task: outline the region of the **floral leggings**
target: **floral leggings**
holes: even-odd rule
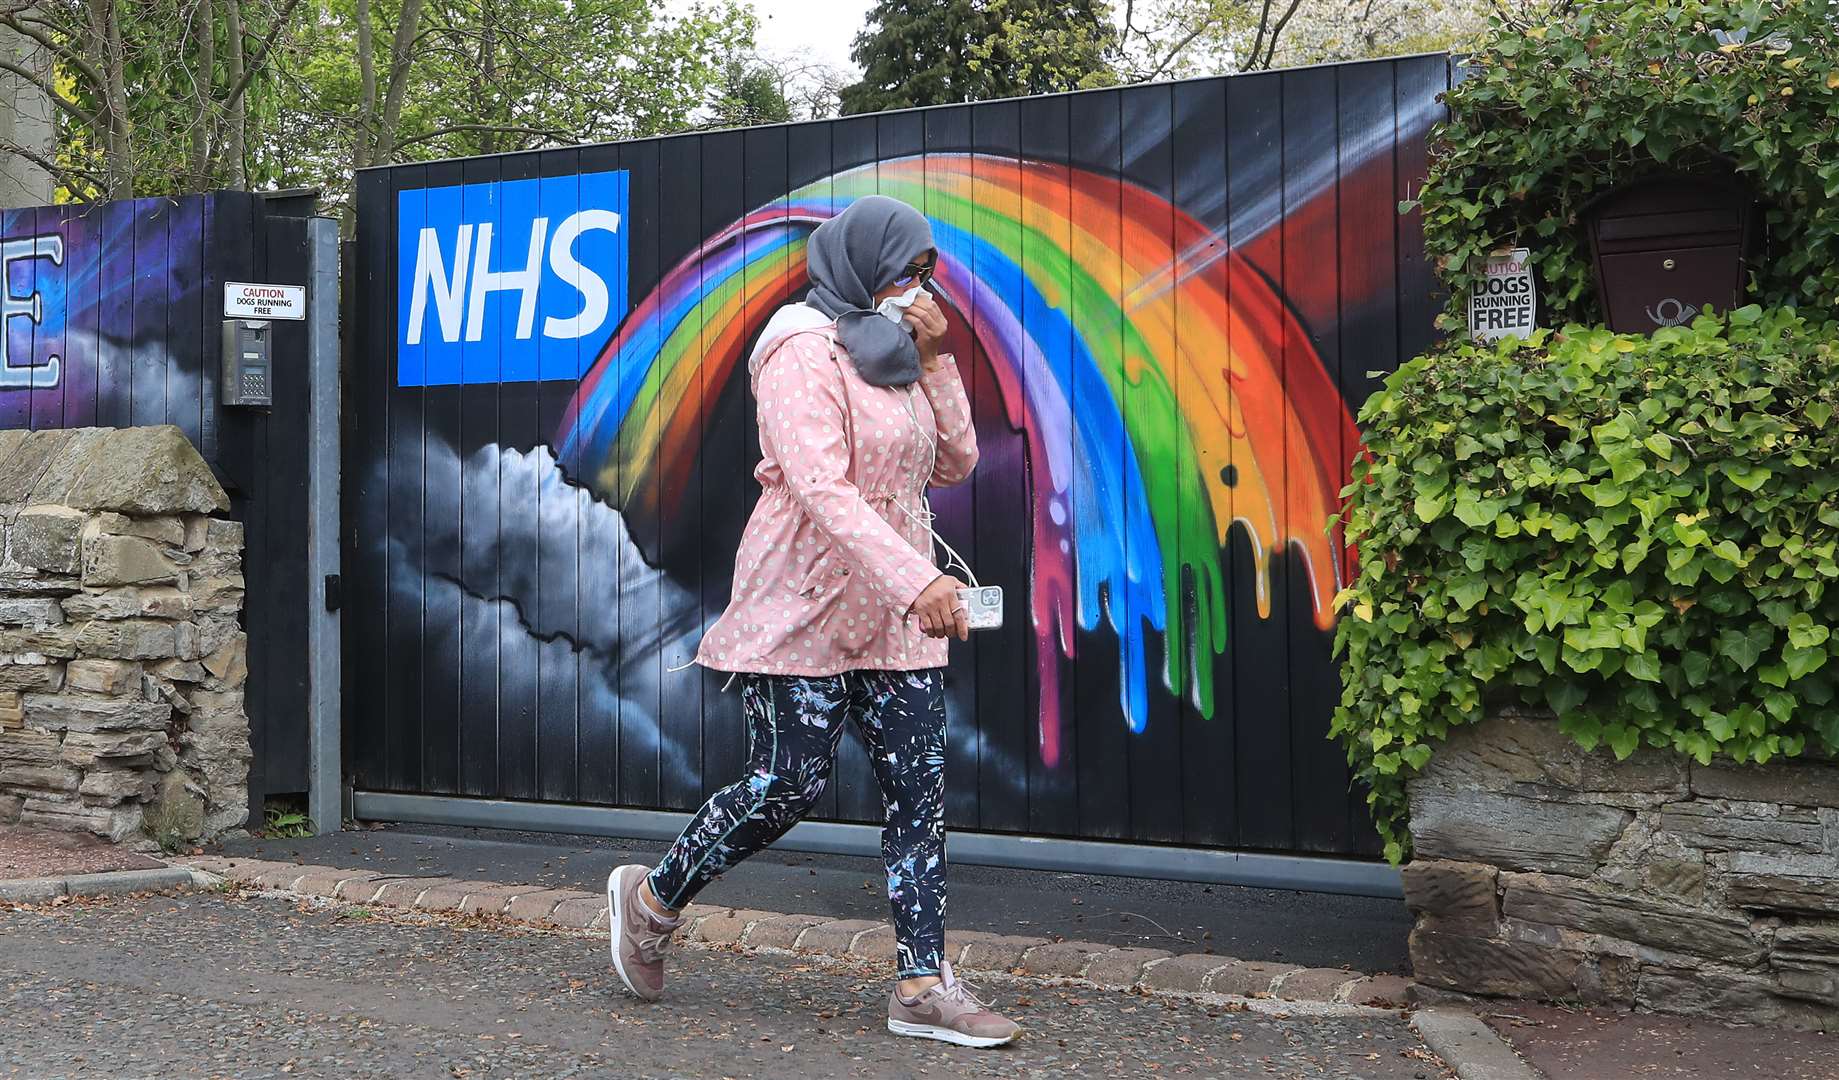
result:
[[[844,716],[853,718],[867,748],[886,811],[882,845],[896,935],[900,979],[939,973],[943,950],[946,874],[943,816],[946,722],[941,668],[910,671],[862,670],[826,677],[744,674],[740,693],[750,736],[749,775],[710,797],[649,876],[653,893],[669,907],[681,907],[730,866],[773,843],[808,812],[822,791],[835,762]]]

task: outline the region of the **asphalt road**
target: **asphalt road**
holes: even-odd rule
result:
[[[867,968],[695,949],[674,951],[669,1000],[650,1006],[617,992],[599,939],[511,928],[475,917],[456,920],[313,907],[251,896],[204,894],[73,902],[54,908],[0,910],[0,1076],[53,1080],[100,1077],[709,1077],[1063,1077],[1178,1076],[1444,1080],[1449,1074],[1396,1015],[1277,1016],[1125,994],[1009,981],[987,990],[1026,1027],[1020,1044],[992,1052],[892,1037],[885,1032],[885,982]]]
[[[1350,968],[1367,973],[1409,973],[1406,939],[1412,923],[1403,901],[1266,889],[957,865],[951,867],[948,921],[955,928],[1167,949],[1176,952],[1210,951],[1243,959],[1288,961],[1306,966]],[[224,844],[225,853],[340,866],[599,891],[611,867],[626,862],[654,862],[666,845],[642,840],[428,826],[399,825],[296,840],[240,840]],[[846,918],[888,919],[884,872],[877,859],[767,850],[737,867],[698,897],[704,903]]]

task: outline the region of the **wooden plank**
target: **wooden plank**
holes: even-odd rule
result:
[[[425,387],[414,385],[393,387],[387,397],[386,548],[387,568],[385,626],[389,662],[382,672],[383,702],[386,731],[385,790],[410,792],[423,790],[422,624],[425,581],[423,574],[424,407]],[[457,199],[457,193],[421,195],[431,183],[426,166],[406,166],[390,171],[393,206],[413,230],[435,217],[428,206],[435,197]],[[420,381],[422,359],[410,352],[401,361],[416,368],[413,378]],[[390,281],[401,281],[395,246],[391,244]]]
[[[620,588],[624,554],[615,531],[600,524],[613,516],[606,504],[613,493],[590,490],[583,461],[569,458],[561,465],[577,486],[573,488],[579,508],[578,629],[582,651],[579,673],[580,733],[578,748],[579,799],[604,806],[617,802],[621,752],[619,736],[622,711],[620,675],[622,657],[618,653],[624,597]],[[614,310],[600,331],[577,340],[578,372],[585,377],[625,314]],[[581,148],[577,162],[583,172],[618,172],[621,166],[618,147],[604,145]],[[579,248],[607,242],[603,233],[584,234]]]
[[[67,270],[71,253],[67,249],[56,263],[49,258],[27,260],[32,285],[20,295],[37,295],[43,318],[30,324],[28,354],[12,358],[15,367],[22,363],[43,366],[55,362],[58,366],[56,381],[49,385],[36,385],[45,374],[36,375],[29,390],[30,426],[34,430],[64,428],[64,398],[68,385],[64,370],[65,337],[69,314],[66,292]],[[33,236],[40,237],[61,236],[65,207],[42,207],[28,212]]]
[[[832,211],[834,185],[831,179],[834,169],[832,146],[834,124],[825,121],[794,125],[787,130],[787,184],[793,190],[807,185],[816,184],[816,200],[826,216]],[[810,812],[811,816],[820,819],[839,818],[838,787],[834,774]],[[749,460],[757,460],[760,451],[757,425],[750,431]],[[757,501],[759,494],[758,486],[750,481],[746,490],[749,503]],[[738,376],[745,382],[745,372]],[[802,295],[802,288],[795,296]]]
[[[662,567],[661,523],[656,505],[628,506],[624,516],[638,558],[650,561],[648,566],[627,564],[621,581],[633,583],[622,591],[620,639],[623,705],[620,720],[619,803],[628,806],[659,806],[661,755],[672,706],[662,697],[664,659],[658,647],[665,615],[659,575],[652,571]],[[660,147],[656,140],[624,144],[620,149],[622,165],[630,173],[631,211],[629,240],[631,296],[644,297],[656,287],[662,272],[660,245],[661,213],[677,211],[660,185]],[[654,458],[661,432],[657,410],[633,411],[627,421],[644,425],[642,438],[651,444]],[[631,490],[636,478],[623,473],[616,479],[622,490]],[[728,162],[738,190],[738,158]],[[700,723],[700,718],[692,713],[684,723]],[[661,327],[661,315],[654,310],[651,318]]]
[[[540,540],[539,473],[528,456],[543,442],[537,384],[531,379],[538,371],[536,358],[509,352],[517,332],[516,308],[506,294],[497,294],[497,302],[485,304],[482,339],[502,343],[495,370],[498,377],[499,531],[499,591],[505,602],[496,604],[499,640],[499,796],[524,799],[540,798],[541,750],[538,723],[541,692],[538,667],[539,643],[532,631],[529,607],[540,594],[542,566],[536,554]],[[497,158],[500,182],[498,235],[503,236],[504,223],[528,218],[535,207],[535,186],[513,183],[537,178],[539,158],[533,153]],[[521,265],[525,256],[511,236],[493,243],[492,268]]]
[[[1031,655],[1022,633],[974,634],[969,646],[977,656],[975,708],[983,752],[979,763],[978,790],[980,827],[987,829],[1018,831],[1026,828],[1028,817],[1028,758],[1038,752],[1025,675]],[[1004,421],[1004,390],[990,365],[973,365],[969,387],[973,412],[979,419],[979,462],[970,482],[975,509],[972,547],[960,550],[982,581],[1006,584],[1029,581],[1027,545],[1017,540],[1029,535],[1026,443]],[[973,178],[987,170],[995,178],[1012,168],[1020,147],[1020,108],[1013,101],[980,104],[971,109],[972,143],[982,155],[972,163]],[[979,189],[971,225],[996,251],[1000,232],[1021,215],[1019,194],[995,185]],[[1002,270],[979,255],[974,258],[974,274],[978,280],[1000,279]],[[978,306],[972,317],[980,335],[995,333],[991,315]],[[1011,307],[1016,301],[1012,295],[993,298]]]
[[[261,621],[248,624],[265,640],[260,666],[251,665],[251,681],[261,688],[266,744],[259,757],[268,792],[306,792],[309,750],[308,594],[319,592],[308,579],[308,504],[298,495],[307,489],[307,465],[310,445],[307,328],[302,322],[276,326],[274,340],[273,407],[257,418],[260,453],[249,503],[258,506],[264,529],[264,554],[258,563],[244,566],[250,594],[263,596],[268,607]],[[310,269],[306,221],[298,218],[269,218],[265,221],[267,264],[261,280],[291,283],[308,281]],[[171,372],[175,387],[182,381],[181,354],[175,350]],[[189,406],[187,397],[173,394],[174,408]],[[180,325],[176,310],[168,324],[175,329]],[[180,218],[174,214],[174,238]],[[174,243],[175,260],[182,250]]]
[[[135,247],[135,204],[131,199],[105,203],[101,208],[102,234],[99,262],[100,296],[96,418],[98,426],[117,427],[130,425],[130,391],[135,361],[130,347],[132,342]]]
[[[457,569],[464,593],[454,608],[442,612],[455,623],[457,692],[452,739],[456,754],[452,778],[458,793],[479,796],[499,796],[504,733],[500,731],[503,702],[500,674],[502,641],[517,628],[507,624],[500,561],[510,549],[501,541],[501,491],[505,470],[501,460],[503,435],[500,420],[502,328],[494,319],[499,308],[493,306],[475,341],[462,334],[459,359],[461,371],[482,379],[429,390],[444,397],[439,409],[450,425],[457,491],[451,479],[443,486],[443,495],[455,499],[454,516],[458,531]],[[442,183],[487,183],[503,179],[501,158],[466,161],[459,176],[447,175]],[[496,212],[492,212],[494,258],[503,266],[503,249]],[[475,223],[473,259],[477,259],[479,227]],[[456,552],[447,549],[442,556],[453,561]],[[452,583],[439,582],[436,587],[451,591]]]
[[[1125,175],[1160,200],[1157,212],[1142,223],[1150,231],[1142,251],[1131,251],[1132,269],[1123,280],[1121,301],[1147,346],[1156,352],[1144,374],[1172,381],[1174,336],[1168,327],[1154,325],[1141,291],[1156,288],[1173,263],[1173,215],[1163,207],[1173,196],[1172,89],[1166,85],[1128,88],[1122,94]],[[1141,634],[1146,643],[1142,658],[1148,690],[1148,712],[1142,729],[1130,739],[1128,759],[1132,836],[1142,840],[1175,841],[1181,840],[1181,709],[1178,701],[1166,692],[1168,670],[1185,662],[1181,655],[1168,655],[1176,626],[1154,633],[1152,619],[1165,618],[1163,611],[1133,610],[1127,605],[1125,614],[1133,633]],[[1145,439],[1180,425],[1173,401],[1161,396],[1165,390],[1125,376],[1123,409],[1131,429]],[[1160,537],[1161,553],[1131,551],[1131,560],[1145,566],[1164,565],[1164,593],[1180,596],[1179,562],[1169,568],[1168,554],[1180,555],[1177,546]],[[1140,453],[1138,477],[1146,489],[1134,495],[1147,501],[1174,478],[1153,475]],[[1174,522],[1157,522],[1159,530],[1173,527]]]
[[[23,429],[32,426],[32,395],[29,385],[0,388],[0,429]],[[0,319],[0,332],[7,336],[7,356],[18,358],[14,366],[26,364],[33,348],[32,328],[29,319]],[[0,237],[9,240],[29,236],[36,228],[34,210],[28,209],[0,210]],[[0,286],[23,292],[30,289],[35,268],[31,265],[34,260],[20,260],[13,266],[3,268],[5,280],[0,282]]]
[[[538,562],[538,589],[533,609],[538,652],[538,797],[550,801],[577,801],[579,789],[579,655],[573,645],[579,635],[577,608],[579,593],[579,530],[577,493],[554,472],[553,434],[556,420],[576,386],[580,362],[573,348],[544,338],[545,311],[538,308],[530,332],[538,347],[538,440],[533,459],[541,466],[537,505],[538,534],[534,552]],[[573,149],[545,151],[538,157],[536,209],[551,234],[582,207],[579,152]],[[504,255],[520,266],[530,248],[527,229],[505,237]],[[579,306],[570,295],[563,314],[572,315]],[[562,279],[578,286],[578,270]],[[516,304],[515,294],[506,293],[506,304]],[[544,244],[539,257],[548,259],[549,245]],[[506,307],[507,318],[516,308]]]
[[[1123,624],[1122,598],[1103,585],[1087,617],[1096,621],[1096,629],[1078,634],[1074,680],[1080,705],[1072,719],[1079,755],[1076,770],[1079,804],[1079,836],[1116,839],[1130,835],[1130,803],[1126,767],[1129,733],[1121,701],[1119,636],[1113,624]],[[1108,91],[1075,95],[1069,99],[1070,159],[1075,167],[1107,178],[1121,171],[1123,134],[1120,92]],[[1098,284],[1118,275],[1123,244],[1121,198],[1110,193],[1074,219],[1084,236],[1075,236],[1075,263]],[[1124,521],[1122,486],[1085,483],[1073,486],[1073,518],[1086,523]],[[1078,326],[1094,357],[1114,357],[1122,352],[1123,325],[1115,310],[1107,307],[1105,317],[1080,316]],[[1081,383],[1073,406],[1081,411],[1111,412],[1112,394],[1096,371]],[[1095,475],[1122,476],[1125,446],[1114,439],[1107,445],[1091,445]]]
[[[1334,125],[1321,122],[1338,111],[1335,68],[1319,67],[1285,73],[1283,88],[1283,137],[1285,166],[1284,291],[1300,323],[1300,332],[1287,333],[1283,346],[1287,391],[1320,368],[1333,386],[1340,383],[1338,224],[1337,187],[1332,183],[1338,149]],[[1292,756],[1294,844],[1303,851],[1338,851],[1346,842],[1345,794],[1349,783],[1344,751],[1327,739],[1329,720],[1339,696],[1339,676],[1331,654],[1332,637],[1318,630],[1310,572],[1333,576],[1331,567],[1312,567],[1292,548],[1280,560],[1290,602],[1288,628],[1292,694],[1289,726]],[[1297,426],[1291,424],[1285,450],[1285,496],[1293,529],[1321,529],[1321,511],[1305,495],[1304,482],[1320,453],[1341,457],[1341,444],[1315,449],[1295,437]]]
[[[1185,287],[1224,302],[1229,299],[1227,244],[1230,215],[1224,180],[1230,166],[1226,142],[1225,79],[1180,82],[1174,86],[1173,186],[1176,208],[1192,217],[1204,233],[1185,243],[1176,269]],[[1184,843],[1229,847],[1237,843],[1236,778],[1233,759],[1235,726],[1232,651],[1238,644],[1229,637],[1223,653],[1196,641],[1196,666],[1206,665],[1212,677],[1211,714],[1197,707],[1191,694],[1181,700],[1182,821]],[[1201,312],[1187,312],[1180,292],[1175,309],[1177,347],[1195,366],[1180,369],[1175,390],[1184,408],[1198,407],[1197,399],[1230,400],[1231,387],[1224,375],[1225,364],[1207,364],[1207,352],[1216,347],[1215,328],[1189,329],[1186,318],[1203,319]],[[1183,457],[1179,468],[1199,473],[1200,493],[1183,492],[1176,511],[1184,523],[1197,515],[1212,523],[1216,510],[1203,496],[1222,489],[1232,464],[1229,445],[1225,459]],[[1218,544],[1207,553],[1217,561],[1223,597],[1229,597],[1232,580],[1250,569],[1235,563],[1229,544]],[[1231,520],[1232,488],[1224,487],[1227,522]],[[1215,378],[1219,385],[1201,385],[1201,380]],[[1191,632],[1204,633],[1197,618]]]
[[[853,733],[840,740],[838,756],[831,783],[836,792],[836,815],[844,820],[878,823],[883,819],[880,793],[863,744]],[[870,176],[878,175],[878,118],[871,115],[847,118],[832,125],[832,154],[834,166],[839,172],[865,165]],[[847,206],[840,192],[833,204],[836,212],[842,212]]]
[[[1441,119],[1446,111],[1434,103],[1435,96],[1449,88],[1450,66],[1448,59],[1441,55],[1399,61],[1396,66],[1395,95],[1399,139],[1395,155],[1395,187],[1400,201],[1418,198],[1428,169],[1427,127],[1409,126],[1415,116],[1431,121]],[[1426,351],[1438,336],[1433,323],[1447,298],[1425,253],[1421,210],[1414,209],[1399,219],[1397,236],[1398,294],[1398,356],[1408,360]]]
[[[734,549],[742,536],[738,526],[724,521],[741,497],[741,488],[748,478],[745,446],[747,387],[737,388],[737,395],[717,400],[713,355],[724,326],[707,317],[699,328],[696,352],[685,360],[697,363],[692,395],[702,405],[697,414],[697,460],[687,472],[678,511],[668,511],[669,567],[687,570],[680,580],[697,606],[687,618],[660,612],[665,627],[686,626],[679,665],[726,606],[734,572]],[[716,706],[725,676],[717,677],[695,668],[664,675],[664,733],[673,741],[692,728],[702,733],[702,795],[706,797],[740,777],[747,761],[747,734],[738,708]],[[702,225],[696,237],[668,237],[663,265],[667,271],[679,258],[674,240],[685,241],[682,254],[733,224],[753,206],[748,199],[748,152],[764,148],[748,134],[735,131],[702,137]],[[703,266],[701,289],[705,315],[716,315],[715,298],[721,289],[741,284],[746,277],[725,281],[715,275],[715,262]],[[782,143],[767,164],[785,174],[785,150]],[[666,656],[675,658],[675,635],[666,638]]]
[[[418,748],[422,764],[418,790],[440,795],[460,792],[459,712],[463,698],[460,612],[462,608],[460,543],[461,511],[461,386],[455,384],[448,349],[427,348],[425,353],[430,385],[406,391],[421,400],[416,431],[402,433],[420,444],[405,454],[419,466],[420,486],[412,495],[398,482],[393,484],[392,498],[417,498],[420,517],[420,558],[413,568],[421,587],[420,622],[411,632],[415,645],[406,652],[420,672],[420,726]],[[452,190],[468,178],[460,162],[443,162],[429,165],[425,171],[427,224],[439,227],[443,244],[454,240],[444,208],[461,206],[462,199]],[[424,326],[423,342],[441,341],[440,324],[431,309]],[[461,366],[470,359],[471,342],[462,342]],[[452,254],[445,262],[451,274],[458,258]]]
[[[220,429],[224,407],[221,403],[223,286],[226,276],[219,250],[226,244],[248,244],[248,238],[226,235],[219,219],[225,212],[223,194],[213,192],[199,197],[201,206],[199,311],[201,322],[199,344],[200,418],[199,450],[208,461],[215,461],[219,454]],[[349,383],[341,383],[344,389],[349,390]]]
[[[66,330],[61,379],[64,386],[64,427],[92,426],[96,423],[101,271],[102,259],[102,211],[96,206],[81,207],[73,205],[64,207],[64,223],[67,300]],[[216,351],[207,344],[207,359],[216,357]],[[207,460],[214,459],[214,442],[207,453]],[[206,254],[207,266],[212,265],[215,256]]]
[[[1046,377],[1053,384],[1045,399],[1061,402],[1065,415],[1044,427],[1062,435],[1062,444],[1049,450],[1069,462],[1074,451],[1069,391],[1074,354],[1072,336],[1065,331],[1073,274],[1064,254],[1071,249],[1071,190],[1064,171],[1069,159],[1070,140],[1069,97],[1053,96],[1025,99],[1020,105],[1020,156],[1031,165],[1022,177],[1022,202],[1045,208],[1028,216],[1022,242],[1022,274],[1029,284],[1019,313],[1025,335],[1040,344]],[[1070,606],[1049,616],[1049,624],[1035,627],[1025,671],[1025,700],[1034,706],[1024,714],[1033,748],[1027,757],[1029,831],[1046,835],[1075,835],[1078,828],[1077,690],[1070,665],[1060,661],[1061,640],[1074,634],[1075,614]],[[1071,491],[1056,493],[1049,461],[1030,460],[1030,508],[1054,499],[1053,518],[1066,519],[1071,512]],[[1021,641],[1026,595],[1015,588],[1013,636]],[[1053,673],[1052,683],[1043,687],[1043,671]],[[1052,728],[1051,740],[1043,732],[1044,724]]]
[[[949,651],[945,681],[947,694],[946,823],[950,828],[974,828],[977,823],[977,778],[980,756],[974,695],[976,666],[975,651],[961,646]],[[966,152],[970,143],[970,111],[967,106],[924,110],[923,150],[926,156],[925,168],[929,177],[948,168],[954,158]],[[929,492],[929,502],[936,516],[934,527],[957,551],[968,550],[974,539],[974,497],[970,483]],[[971,297],[964,295],[948,298],[954,308],[948,318],[948,336],[942,347],[954,353],[961,378],[969,391],[978,361],[974,340],[970,333]],[[935,221],[956,221],[953,204],[934,184],[928,183],[924,211]],[[953,258],[941,253],[943,272],[958,282],[968,283],[968,265],[949,266]]]
[[[1237,814],[1243,846],[1282,850],[1291,847],[1291,779],[1288,728],[1290,688],[1284,592],[1273,585],[1269,593],[1269,618],[1262,618],[1254,574],[1235,575],[1232,597],[1232,626],[1236,715]],[[1264,265],[1235,262],[1228,287],[1236,298],[1270,286],[1259,270],[1280,281],[1282,231],[1257,218],[1254,207],[1281,203],[1282,124],[1280,74],[1259,74],[1227,80],[1227,116],[1229,152],[1234,167],[1226,175],[1233,214],[1230,247],[1246,253],[1255,240],[1275,248],[1277,261]],[[1242,528],[1233,530],[1233,564],[1254,567],[1253,550]],[[1282,461],[1266,463],[1266,483],[1272,498],[1283,497]],[[1240,395],[1236,402],[1241,412],[1272,406]],[[1248,515],[1262,508],[1236,504],[1235,511]]]
[[[1337,122],[1340,146],[1340,229],[1342,358],[1340,388],[1348,408],[1355,413],[1382,381],[1378,374],[1398,367],[1398,302],[1396,154],[1396,63],[1345,66],[1337,69],[1339,96]],[[1382,846],[1367,813],[1364,788],[1354,785],[1348,790],[1344,852],[1378,854]],[[1358,447],[1346,444],[1342,456],[1350,461]]]
[[[396,192],[391,171],[373,170],[357,173],[355,191],[358,226],[355,239],[356,287],[350,301],[354,306],[360,352],[372,362],[349,365],[351,382],[342,435],[346,458],[341,484],[347,495],[344,608],[340,623],[352,657],[351,690],[344,699],[344,741],[354,785],[364,789],[383,789],[389,782],[387,763],[391,722],[384,690],[391,655],[389,575],[388,403],[394,397],[397,380],[396,315]],[[214,237],[224,225],[225,200],[215,197],[208,225]]]
[[[204,448],[204,413],[215,408],[215,399],[205,397],[207,389],[214,391],[215,380],[206,380],[203,340],[206,332],[206,279],[202,269],[207,257],[203,247],[203,218],[204,196],[192,195],[173,200],[169,222],[169,273],[166,280],[167,333],[165,353],[169,359],[168,384],[168,417],[197,447]],[[279,280],[305,282],[304,270],[301,277]]]
[[[171,269],[172,254],[169,245],[169,226],[172,202],[164,198],[147,198],[133,201],[135,262],[132,289],[131,382],[129,392],[129,423],[135,426],[166,423],[169,419],[168,356],[165,348],[168,322],[166,279]]]

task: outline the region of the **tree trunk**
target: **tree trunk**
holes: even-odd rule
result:
[[[247,113],[246,93],[238,92],[230,102],[225,124],[226,132],[223,144],[221,174],[229,188],[240,190],[248,188],[246,164]],[[230,87],[243,86],[247,62],[245,38],[240,0],[225,0],[226,34],[228,47],[227,62],[227,76]]]
[[[194,84],[197,88],[196,114],[190,128],[189,137],[191,154],[190,185],[201,192],[210,186],[211,140],[209,117],[213,103],[212,91],[216,61],[214,28],[215,14],[212,0],[199,0],[194,9],[196,49],[195,54],[196,63]]]
[[[479,104],[484,105],[496,89],[496,7],[492,0],[483,0],[482,9],[480,55]],[[482,134],[480,152],[488,155],[498,153],[498,133],[489,128]],[[490,114],[482,109],[484,115]]]
[[[404,0],[392,46],[390,73],[377,135],[376,148],[369,164],[391,164],[397,126],[403,105],[417,36],[422,0]]]
[[[366,167],[369,163],[371,150],[374,145],[377,101],[375,54],[375,43],[368,0],[355,0],[355,15],[360,83],[360,92],[357,125],[354,141],[354,170]]]
[[[88,0],[87,7],[90,33],[101,54],[99,58],[105,75],[105,84],[99,88],[104,98],[98,119],[104,122],[105,196],[110,199],[129,198],[134,194],[135,172],[132,151],[132,122],[126,108],[125,71],[126,62],[119,25],[112,0]]]

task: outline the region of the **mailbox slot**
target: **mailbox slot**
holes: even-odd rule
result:
[[[1659,328],[1686,322],[1707,307],[1726,312],[1739,305],[1744,281],[1743,262],[1753,241],[1754,217],[1750,196],[1734,181],[1694,176],[1662,176],[1617,188],[1585,209],[1605,321],[1616,332],[1650,333]]]

